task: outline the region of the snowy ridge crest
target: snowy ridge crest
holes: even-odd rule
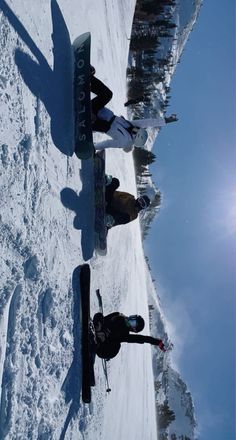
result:
[[[190,2],[187,0],[179,0],[176,4],[173,16],[177,27],[176,28],[175,38],[176,44],[172,48],[177,50],[173,51],[174,71],[186,44],[190,34],[198,18],[202,4],[202,0],[197,0]]]

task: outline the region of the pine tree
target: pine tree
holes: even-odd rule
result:
[[[166,429],[169,425],[171,422],[175,420],[175,413],[169,407],[168,402],[166,399],[163,405],[158,405],[158,415],[157,413],[158,423],[159,429]]]

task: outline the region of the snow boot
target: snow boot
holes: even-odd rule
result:
[[[107,186],[111,184],[112,180],[112,175],[107,175],[106,173],[105,178],[105,185]]]

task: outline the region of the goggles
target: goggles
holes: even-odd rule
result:
[[[138,325],[137,319],[137,315],[131,315],[133,316],[129,316],[128,319],[129,324],[132,329],[136,330],[136,329]]]
[[[139,197],[138,200],[138,202],[141,208],[143,209],[147,207],[147,205],[146,201],[143,197]]]

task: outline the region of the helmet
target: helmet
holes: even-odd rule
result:
[[[131,331],[138,332],[142,331],[145,325],[145,322],[143,318],[139,315],[132,315],[127,318],[128,320],[128,324],[131,329]]]
[[[148,138],[148,134],[146,130],[143,128],[139,128],[134,138],[134,145],[137,147],[143,147],[145,144]]]
[[[143,196],[138,197],[136,201],[140,209],[146,209],[150,204],[150,200],[148,196],[147,195],[143,195]]]

